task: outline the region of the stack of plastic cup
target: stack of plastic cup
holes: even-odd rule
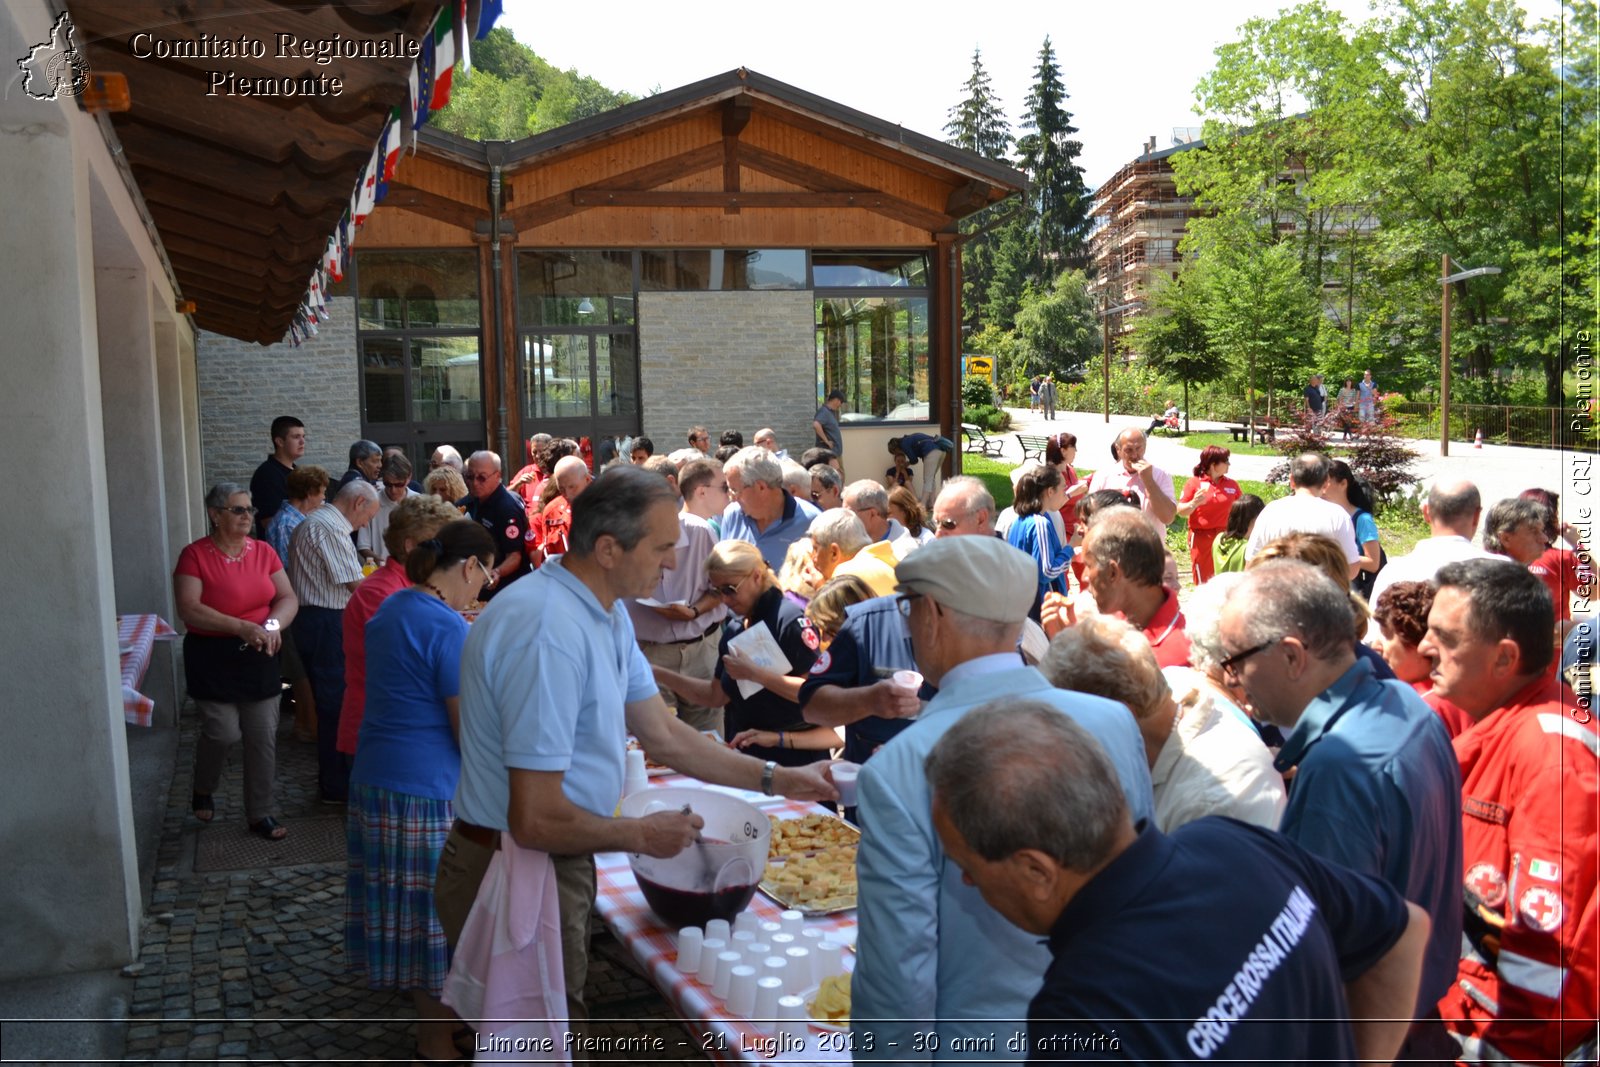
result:
[[[728,947],[723,939],[706,936],[702,939],[701,951],[696,974],[699,981],[709,987],[714,981],[718,967],[720,954]]]
[[[756,995],[753,1014],[749,1017],[760,1032],[769,1035],[775,1033],[778,1001],[783,995],[783,979],[766,975],[757,980]]]
[[[741,964],[732,968],[726,1005],[731,1014],[749,1018],[754,1009],[756,993],[757,969],[747,964]]]
[[[691,977],[698,971],[704,941],[703,932],[699,927],[685,927],[678,932],[678,946],[677,965],[680,972]]]

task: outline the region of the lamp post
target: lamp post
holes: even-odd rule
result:
[[[1474,268],[1451,274],[1452,260],[1447,252],[1442,258],[1441,284],[1442,288],[1441,323],[1440,413],[1441,417],[1440,442],[1440,456],[1448,456],[1449,434],[1450,348],[1451,342],[1451,284],[1478,276],[1501,274],[1503,269],[1494,266]]]
[[[1105,307],[1101,312],[1103,332],[1104,421],[1109,425],[1110,409],[1110,367],[1111,351],[1109,325],[1111,316],[1140,306],[1141,301],[1134,301],[1114,307]],[[1104,303],[1109,306],[1109,289],[1106,289]]]

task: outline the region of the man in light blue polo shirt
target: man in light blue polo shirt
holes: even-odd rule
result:
[[[649,595],[673,562],[679,533],[676,493],[664,479],[639,467],[623,466],[605,472],[574,503],[568,553],[514,585],[488,605],[469,633],[461,663],[461,777],[454,806],[457,818],[443,849],[434,898],[448,940],[455,944],[502,831],[509,831],[520,846],[552,854],[559,889],[566,985],[571,1020],[586,1019],[587,931],[595,894],[594,852],[616,850],[671,857],[689,845],[702,821],[698,816],[662,812],[636,820],[612,817],[623,790],[627,733],[633,733],[653,759],[708,782],[805,799],[833,799],[837,795],[819,765],[788,769],[730,750],[673,717],[661,699],[649,665],[636,644],[630,617],[618,599]]]
[[[858,850],[859,930],[851,996],[855,1059],[923,1063],[939,1060],[1021,1060],[1026,1050],[986,1047],[1000,1020],[1022,1020],[1050,962],[1047,948],[990,907],[943,850],[935,830],[925,759],[941,738],[971,710],[995,699],[1041,701],[1075,721],[1100,743],[1114,768],[1135,821],[1153,816],[1152,791],[1143,741],[1127,707],[1104,698],[1057,689],[1036,669],[1023,664],[1016,645],[1037,588],[1037,568],[1030,556],[993,537],[965,536],[937,539],[902,561],[896,572],[916,663],[927,682],[939,688],[914,724],[884,745],[859,772],[858,807],[863,836]]]
[[[781,465],[766,449],[752,446],[742,449],[727,461],[724,468],[733,501],[726,510],[721,523],[723,539],[745,541],[756,545],[766,563],[776,572],[781,570],[790,544],[807,536],[810,522],[821,513],[810,503],[798,500],[785,490]]]
[[[1220,635],[1228,654],[1221,667],[1246,692],[1258,717],[1288,735],[1274,763],[1280,772],[1296,769],[1278,831],[1312,853],[1382,880],[1427,911],[1432,922],[1413,1019],[1417,1020],[1400,1059],[1411,1059],[1436,1046],[1444,1035],[1436,1004],[1455,983],[1462,942],[1462,792],[1460,766],[1443,722],[1406,683],[1376,678],[1369,662],[1355,656],[1353,636],[1355,621],[1348,593],[1319,570],[1301,561],[1279,560],[1251,569],[1229,596],[1220,618]]]

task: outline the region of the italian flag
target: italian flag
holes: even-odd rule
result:
[[[433,26],[432,37],[434,45],[433,84],[428,106],[430,110],[439,110],[446,106],[449,101],[453,71],[456,61],[456,51],[454,39],[455,18],[458,4],[452,0],[443,6]]]

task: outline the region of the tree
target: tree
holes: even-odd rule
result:
[[[1078,132],[1065,108],[1067,97],[1050,39],[1047,35],[1041,48],[1034,83],[1025,101],[1024,128],[1033,131],[1016,140],[1021,166],[1028,174],[1033,187],[1034,245],[1041,273],[1081,258],[1088,231],[1092,198],[1083,178],[1083,170],[1077,161],[1083,145],[1072,136]]]
[[[431,124],[461,136],[479,140],[514,140],[608,110],[636,99],[632,95],[613,91],[574,70],[558,70],[518,41],[502,26],[472,45],[473,67],[459,74],[453,86],[450,104],[430,117]]]
[[[1032,236],[1027,218],[1021,212],[997,231],[992,248],[988,286],[982,306],[982,322],[1003,330],[1014,328],[1016,316],[1030,287],[1029,279],[1034,263]]]
[[[1047,290],[1026,293],[1016,316],[1016,349],[1022,377],[1049,370],[1058,377],[1068,377],[1079,371],[1096,354],[1100,341],[1093,298],[1089,293],[1085,274],[1078,270],[1063,271]]]
[[[1202,315],[1208,337],[1217,354],[1244,370],[1251,425],[1255,424],[1257,383],[1266,383],[1268,396],[1266,416],[1271,419],[1274,387],[1301,368],[1315,338],[1318,312],[1317,299],[1302,276],[1293,244],[1281,243],[1266,249],[1246,248],[1229,255],[1219,255],[1207,266]]]
[[[1009,162],[1007,153],[1013,139],[999,100],[992,90],[989,77],[982,64],[980,51],[975,48],[972,59],[972,71],[964,87],[965,97],[950,109],[946,132],[949,143],[998,162]],[[988,300],[998,239],[992,232],[966,239],[963,245],[963,321],[969,328],[979,325],[983,305]],[[1011,210],[1005,204],[988,212],[981,212],[960,224],[964,233],[973,234],[991,221],[994,210]]]
[[[1131,345],[1153,367],[1178,377],[1184,390],[1185,431],[1188,431],[1189,389],[1191,382],[1205,383],[1216,380],[1223,374],[1224,365],[1220,355],[1212,346],[1205,322],[1207,286],[1203,264],[1195,263],[1187,267],[1174,279],[1163,281],[1149,295],[1145,314],[1135,320]]]

